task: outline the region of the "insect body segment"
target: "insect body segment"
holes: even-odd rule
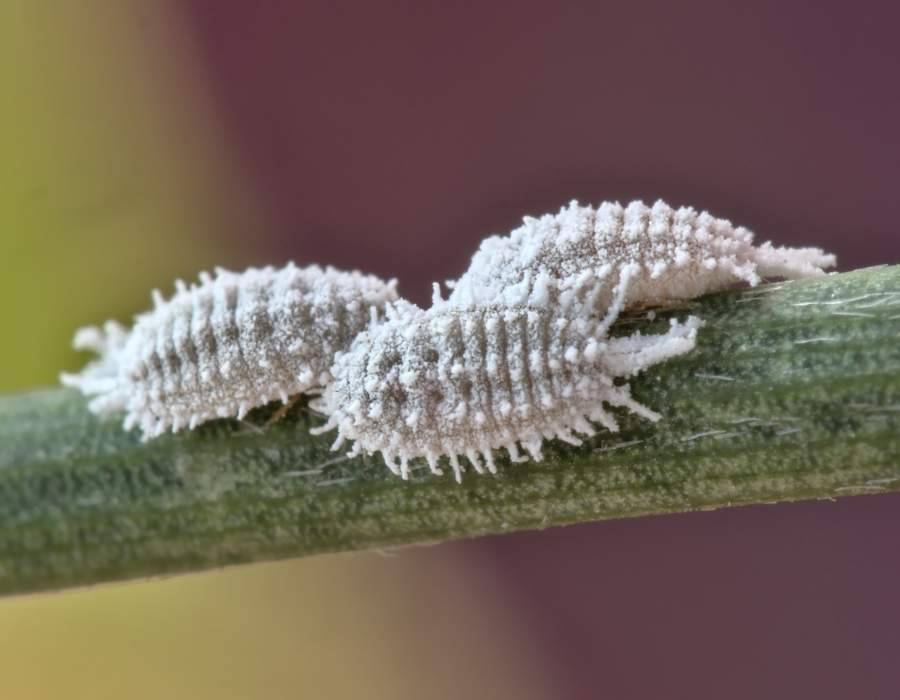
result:
[[[300,269],[291,264],[283,268],[252,268],[240,274],[221,270],[214,276],[202,274],[199,284],[188,287],[179,281],[175,295],[169,301],[154,293],[155,309],[137,317],[131,332],[113,321],[102,329],[81,329],[75,339],[76,347],[97,351],[101,357],[78,375],[63,375],[62,381],[94,397],[89,407],[98,414],[125,410],[125,427],[139,426],[146,438],[196,425],[212,418],[231,416],[241,417],[254,407],[323,386],[331,380],[329,370],[335,353],[349,347],[354,337],[370,323],[371,314],[396,297],[395,282],[386,283],[374,277],[315,266]]]

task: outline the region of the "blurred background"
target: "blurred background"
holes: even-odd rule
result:
[[[0,222],[0,392],[53,384],[59,371],[85,362],[68,348],[75,327],[112,317],[124,320],[149,305],[149,290],[210,267],[319,262],[400,278],[402,295],[424,304],[432,281],[458,276],[483,236],[512,230],[523,215],[551,212],[570,200],[656,199],[708,209],[781,244],[816,244],[838,253],[841,269],[899,261],[900,103],[896,5],[877,2],[385,3],[86,0],[76,3],[6,0],[0,8]],[[896,697],[900,690],[899,495],[594,524],[385,553],[330,556],[140,583],[0,601],[0,698],[621,698]]]

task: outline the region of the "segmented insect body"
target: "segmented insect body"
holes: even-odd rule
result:
[[[604,318],[565,318],[552,306],[534,307],[493,305],[465,308],[441,302],[426,311],[404,302],[388,307],[386,321],[360,334],[349,350],[338,355],[332,370],[334,379],[316,405],[331,417],[316,433],[338,428],[335,450],[346,440],[355,441],[351,454],[381,452],[389,469],[406,479],[409,459],[424,456],[434,473],[440,473],[438,458],[446,455],[459,481],[461,474],[460,456],[465,456],[477,472],[495,471],[492,449],[505,448],[513,461],[520,461],[519,444],[534,460],[541,460],[541,441],[553,437],[578,444],[577,434],[592,435],[595,423],[615,432],[617,423],[603,405],[622,406],[652,421],[660,416],[630,398],[628,386],[613,381],[694,348],[698,319],[673,324],[667,334],[608,339],[607,330],[618,312],[614,310]],[[627,279],[618,289],[622,296]]]
[[[139,425],[146,439],[219,417],[242,416],[251,408],[326,385],[331,379],[329,368],[336,352],[349,348],[354,338],[388,302],[396,298],[395,281],[385,282],[376,277],[315,266],[300,268],[290,264],[283,268],[251,268],[240,274],[218,269],[216,275],[201,274],[199,284],[188,286],[178,281],[175,295],[167,301],[154,291],[155,309],[138,316],[131,331],[112,321],[101,328],[83,328],[75,336],[75,347],[99,352],[100,358],[75,375],[63,375],[62,381],[94,397],[89,408],[99,414],[125,411],[125,428]]]
[[[661,201],[649,206],[637,200],[624,208],[617,203],[603,203],[596,209],[573,202],[557,214],[537,218],[525,217],[523,225],[507,236],[493,236],[484,240],[464,275],[451,286],[449,301],[463,307],[494,303],[517,304],[541,302],[549,296],[566,309],[572,302],[572,288],[595,282],[597,293],[591,300],[599,314],[610,304],[612,285],[604,283],[611,275],[614,280],[626,264],[634,267],[634,273],[627,293],[626,307],[654,304],[695,297],[743,281],[755,285],[764,277],[794,278],[818,275],[835,264],[835,258],[816,248],[777,248],[768,243],[755,247],[751,231],[689,207],[674,209]]]

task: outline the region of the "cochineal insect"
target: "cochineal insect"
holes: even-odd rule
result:
[[[556,438],[578,445],[578,435],[594,435],[596,423],[610,431],[619,430],[616,420],[605,406],[620,406],[653,421],[660,416],[631,398],[627,384],[615,382],[694,348],[699,321],[695,318],[673,323],[666,334],[612,338],[606,334],[621,308],[634,268],[626,267],[619,276],[610,308],[604,318],[561,313],[555,304],[457,306],[444,300],[425,310],[403,301],[387,306],[385,321],[362,332],[346,352],[339,353],[332,369],[334,380],[313,405],[330,417],[316,432],[339,431],[334,450],[346,440],[354,441],[351,454],[381,452],[389,469],[407,479],[410,459],[425,457],[433,473],[442,473],[437,460],[446,455],[458,481],[463,470],[459,458],[464,456],[477,472],[495,472],[493,449],[504,448],[514,462],[523,459],[519,446],[536,461],[542,459],[542,440]]]
[[[524,304],[550,296],[566,307],[571,301],[572,289],[591,277],[601,282],[608,277],[615,278],[627,264],[634,267],[625,302],[625,308],[669,303],[720,290],[740,281],[755,285],[767,277],[794,278],[820,275],[835,264],[835,257],[817,248],[773,247],[769,242],[755,247],[753,234],[744,227],[735,227],[728,221],[689,207],[674,209],[660,200],[651,206],[637,200],[624,207],[616,202],[603,202],[596,209],[573,202],[558,213],[537,218],[525,217],[522,225],[507,236],[492,236],[483,241],[466,272],[456,281],[447,284],[452,290],[448,301],[459,306],[476,306],[489,303]],[[592,300],[593,310],[602,315],[611,301],[612,285],[601,285]]]
[[[139,426],[145,439],[199,424],[210,419],[232,416],[241,418],[251,409],[277,399],[286,402],[292,396],[324,386],[332,379],[329,370],[336,352],[348,349],[356,335],[372,323],[388,301],[396,300],[395,281],[385,282],[373,276],[316,266],[298,268],[292,263],[282,268],[251,268],[241,273],[218,269],[215,275],[202,273],[198,284],[176,283],[176,294],[166,301],[156,290],[153,310],[137,316],[131,330],[111,320],[101,328],[84,327],[75,334],[74,347],[96,352],[101,356],[78,374],[62,374],[62,382],[92,397],[89,408],[98,415],[125,411],[124,428]]]

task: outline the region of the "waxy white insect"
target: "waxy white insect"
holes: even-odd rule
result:
[[[689,207],[674,209],[660,200],[651,206],[637,200],[623,207],[617,202],[602,203],[596,209],[573,202],[558,213],[537,218],[525,217],[523,225],[507,236],[492,236],[483,241],[468,270],[453,284],[449,302],[458,306],[542,304],[549,296],[564,308],[573,302],[573,290],[591,282],[599,292],[590,300],[599,315],[611,303],[612,285],[602,283],[608,278],[616,279],[625,265],[635,266],[625,302],[626,308],[683,300],[726,288],[740,280],[755,286],[764,277],[796,278],[820,275],[835,263],[835,257],[817,248],[774,247],[769,243],[754,247],[751,231]]]
[[[540,461],[542,440],[556,438],[579,445],[577,434],[593,435],[594,422],[613,432],[619,427],[604,405],[624,407],[645,418],[657,421],[659,415],[630,398],[628,385],[613,382],[694,348],[698,319],[673,324],[666,334],[609,339],[606,332],[617,317],[635,267],[622,269],[612,303],[605,317],[566,315],[550,302],[528,306],[493,304],[463,307],[439,300],[427,311],[403,301],[386,307],[386,320],[360,334],[347,352],[339,353],[332,371],[334,379],[314,405],[329,416],[329,421],[314,433],[338,429],[337,450],[346,439],[354,442],[351,454],[381,452],[389,469],[407,479],[410,459],[425,457],[433,473],[441,473],[437,459],[446,455],[458,481],[461,477],[460,455],[466,457],[477,472],[496,472],[492,450],[505,447],[513,461],[521,461],[519,445],[534,459]]]
[[[385,282],[373,276],[314,266],[299,268],[292,263],[282,268],[251,268],[241,273],[217,269],[215,276],[201,273],[199,285],[176,284],[176,293],[169,301],[154,291],[155,309],[138,316],[131,331],[116,322],[80,329],[74,339],[75,348],[95,351],[101,356],[78,374],[63,374],[62,382],[94,397],[89,406],[94,413],[103,414],[125,411],[125,429],[138,425],[146,439],[221,417],[242,417],[251,409],[277,399],[287,402],[289,397],[326,385],[331,379],[329,370],[336,352],[348,349],[356,335],[367,326],[387,302],[396,299],[395,281]]]

